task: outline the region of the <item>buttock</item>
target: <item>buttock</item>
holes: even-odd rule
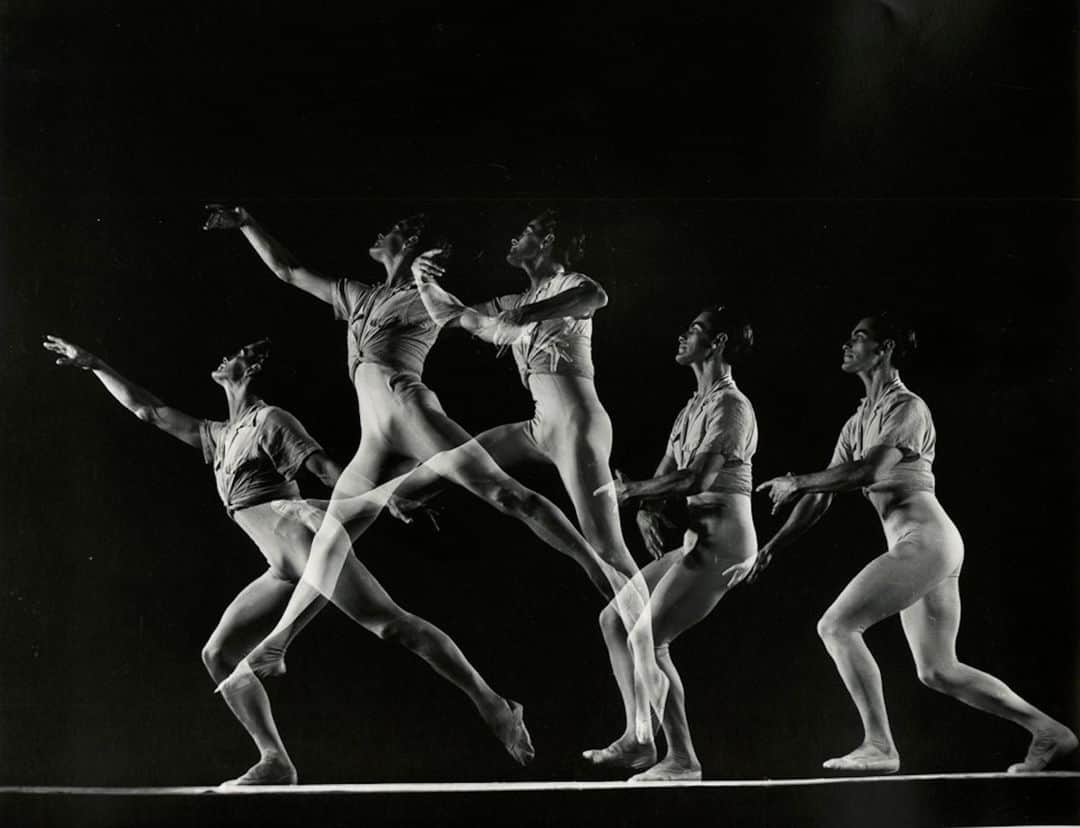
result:
[[[932,559],[940,566],[946,577],[959,576],[962,567],[964,556],[964,546],[959,532],[951,522],[934,523],[926,524],[912,524],[887,531],[886,536],[890,546],[885,555],[900,559],[906,559],[914,557]]]

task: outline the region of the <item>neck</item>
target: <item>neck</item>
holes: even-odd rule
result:
[[[703,363],[690,365],[697,379],[698,393],[703,392],[720,380],[730,378],[732,374],[731,366],[721,359],[711,359]]]
[[[407,263],[404,256],[400,255],[388,258],[382,260],[387,273],[386,285],[390,288],[396,287],[412,279],[410,270],[411,260]]]
[[[536,259],[531,261],[523,261],[521,264],[522,269],[526,272],[533,288],[537,287],[540,283],[549,278],[565,271],[565,269],[563,265],[546,256],[541,256]]]
[[[880,397],[884,388],[890,383],[899,378],[898,370],[891,366],[880,365],[867,372],[858,374],[864,383],[867,400],[873,405]]]
[[[236,385],[229,384],[224,386],[229,412],[229,421],[234,420],[259,401],[258,397],[249,390],[247,383]]]

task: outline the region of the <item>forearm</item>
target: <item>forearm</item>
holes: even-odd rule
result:
[[[291,282],[293,272],[301,265],[298,261],[284,246],[262,228],[260,224],[253,219],[248,219],[240,228],[245,237],[269,269],[280,279],[286,282]]]
[[[767,544],[774,549],[782,548],[791,544],[820,520],[830,506],[832,495],[825,493],[811,493],[801,497],[792,510],[785,522]]]
[[[518,310],[518,324],[526,325],[551,319],[569,317],[585,317],[590,315],[596,310],[606,305],[607,301],[606,293],[600,288],[587,285],[583,285],[562,292],[546,299],[520,306]]]
[[[696,494],[703,490],[701,475],[693,469],[682,469],[673,471],[642,481],[623,481],[624,490],[627,498],[658,500],[662,500],[674,497],[684,497]]]
[[[101,360],[96,360],[91,370],[106,389],[119,403],[134,414],[141,420],[149,422],[154,419],[156,409],[164,405],[162,401],[145,389],[125,378]]]
[[[795,489],[800,494],[850,491],[871,485],[875,480],[877,472],[875,466],[864,461],[855,461],[834,466],[822,471],[794,476]]]

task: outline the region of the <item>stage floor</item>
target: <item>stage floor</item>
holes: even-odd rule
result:
[[[220,790],[210,787],[112,788],[96,787],[0,787],[0,821],[1,825],[123,826],[314,825],[323,828],[339,825],[531,826],[593,824],[614,826],[661,825],[672,819],[695,825],[800,826],[957,826],[1080,825],[1080,773],[1060,772],[1017,776],[996,773],[959,775],[900,775],[887,777],[712,781],[631,785],[624,782],[557,782],[307,785]]]

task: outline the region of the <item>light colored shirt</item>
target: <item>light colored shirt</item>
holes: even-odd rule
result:
[[[545,320],[527,325],[523,336],[510,346],[522,381],[528,388],[528,375],[533,374],[559,374],[593,378],[594,370],[591,349],[592,322],[591,315],[583,318],[564,317]],[[524,293],[504,295],[477,306],[476,310],[488,316],[495,316],[500,312],[541,301],[583,284],[599,285],[585,275],[574,272],[562,272],[547,279]]]
[[[708,491],[688,498],[690,504],[708,502],[708,492],[751,494],[752,458],[758,444],[758,432],[755,413],[749,400],[736,386],[732,378],[728,376],[717,381],[704,391],[695,393],[676,418],[667,444],[679,470],[689,468],[697,457],[708,454],[718,454],[724,458],[723,468],[709,487]]]
[[[885,387],[877,400],[871,405],[864,396],[860,406],[843,427],[834,451],[829,467],[861,460],[872,447],[879,446],[895,448],[901,452],[901,460],[882,478],[863,491],[868,492],[895,490],[933,492],[935,483],[931,468],[935,453],[936,433],[929,409],[923,400],[907,389],[898,377]]]
[[[390,289],[385,284],[371,285],[348,279],[340,279],[334,285],[331,295],[335,318],[348,322],[347,344],[349,377],[353,377],[360,362],[372,362],[420,376],[427,355],[437,338],[439,329],[428,313],[413,283]]]
[[[299,498],[299,488],[293,480],[306,459],[313,453],[321,450],[321,446],[311,438],[299,421],[285,410],[260,401],[234,420],[226,422],[202,420],[199,431],[205,462],[213,466],[219,496],[230,515],[237,510],[273,500]]]

